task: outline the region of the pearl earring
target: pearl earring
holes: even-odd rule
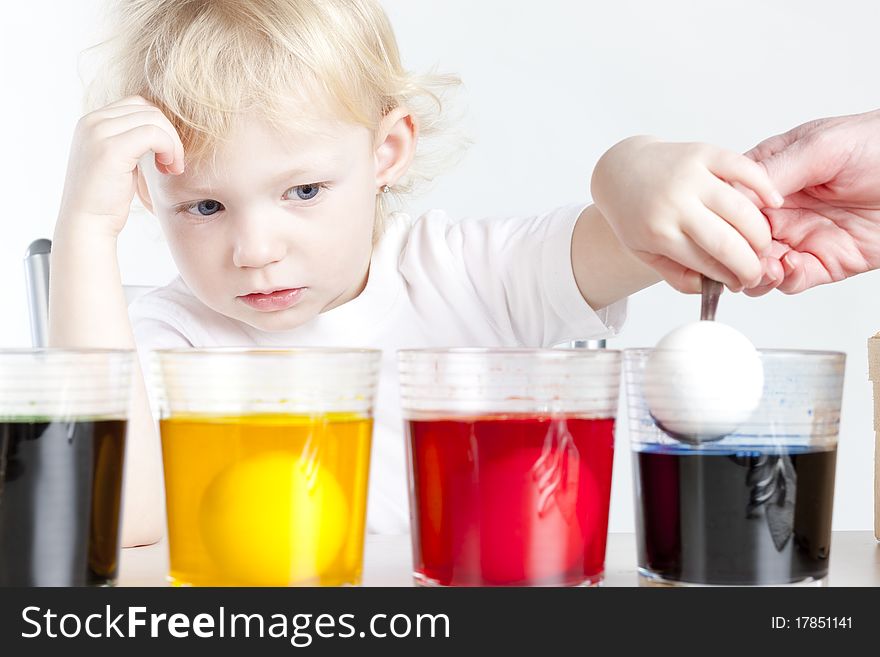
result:
[[[386,194],[390,192],[391,190],[390,186],[387,184],[386,184],[382,186],[381,191]]]

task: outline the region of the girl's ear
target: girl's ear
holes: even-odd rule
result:
[[[418,127],[409,111],[404,107],[397,107],[386,114],[381,121],[377,131],[375,147],[376,186],[379,191],[386,185],[391,187],[405,174],[412,162],[415,154],[418,137]]]
[[[136,179],[136,192],[141,202],[148,211],[154,214],[153,206],[144,175],[141,169],[140,165],[138,165],[135,171]]]

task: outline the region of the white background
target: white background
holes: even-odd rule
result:
[[[465,82],[465,127],[474,142],[460,167],[443,178],[429,195],[413,200],[412,212],[441,206],[455,215],[521,214],[588,198],[591,168],[604,150],[628,134],[649,133],[675,140],[702,140],[739,150],[811,118],[879,108],[880,4],[866,0],[760,2],[634,1],[600,2],[468,0],[385,0],[408,68],[438,68],[459,74]],[[96,41],[102,0],[9,3],[0,24],[0,120],[4,153],[0,160],[0,309],[0,346],[27,346],[29,339],[22,256],[31,239],[51,236],[63,183],[69,142],[80,108],[82,85],[78,75],[78,53]],[[745,332],[758,346],[843,350],[848,358],[834,520],[835,529],[868,529],[872,524],[873,437],[871,391],[867,378],[866,339],[880,329],[880,274],[874,273],[791,297],[776,293],[758,300],[726,294],[722,299],[718,317]],[[633,296],[625,332],[608,346],[650,346],[674,326],[698,318],[699,300],[659,285]],[[136,211],[120,242],[120,257],[124,280],[129,284],[163,285],[175,271],[151,217]],[[618,437],[611,519],[612,532],[633,528],[630,465],[624,431]]]

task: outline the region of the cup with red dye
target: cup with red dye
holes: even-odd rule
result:
[[[600,584],[603,578],[613,457],[614,429],[621,364],[620,352],[602,349],[424,349],[399,351],[400,386],[406,434],[415,583],[427,586],[587,586]]]

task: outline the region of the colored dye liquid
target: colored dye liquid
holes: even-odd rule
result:
[[[830,547],[836,449],[818,450],[804,447],[772,452],[757,450],[701,450],[657,445],[635,453],[634,465],[637,490],[637,522],[640,568],[647,577],[699,584],[726,585],[783,584],[818,580],[827,576]]]
[[[112,585],[116,580],[119,554],[120,508],[126,428],[124,420],[26,421],[0,422],[0,586],[63,586]]]
[[[582,585],[600,582],[603,575],[612,469],[614,420],[553,416],[488,416],[482,417],[409,421],[407,425],[414,540],[414,564],[417,582],[427,585],[458,586],[501,585]]]
[[[356,585],[361,575],[372,420],[349,414],[332,414],[323,416],[257,415],[237,417],[173,417],[160,422],[163,453],[168,517],[171,582],[178,585],[224,586]]]

